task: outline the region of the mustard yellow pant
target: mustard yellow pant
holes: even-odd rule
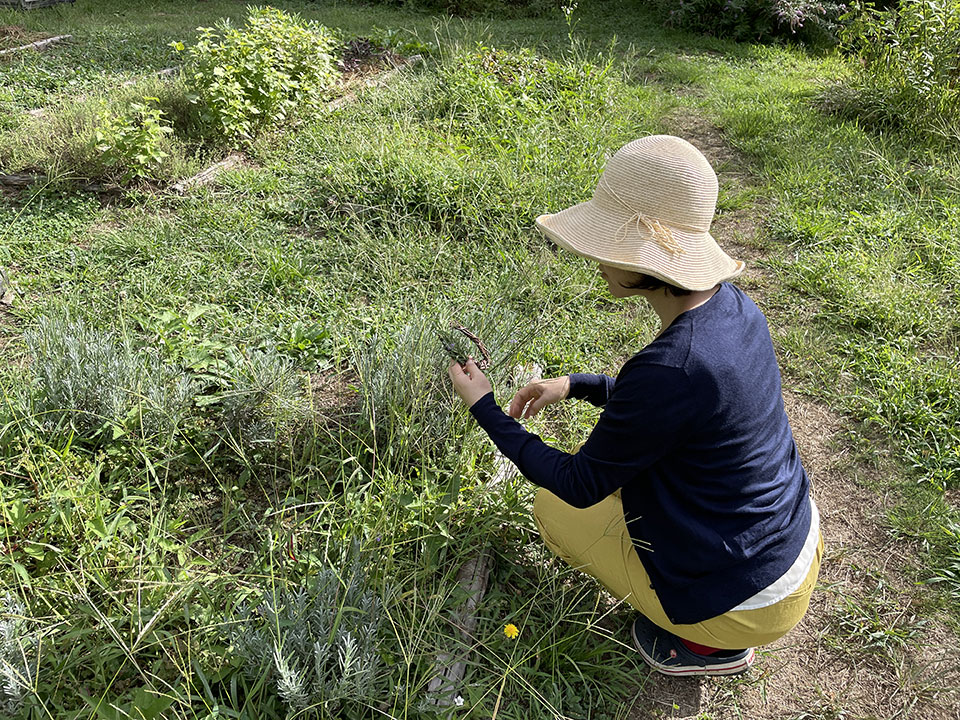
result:
[[[695,624],[675,625],[669,621],[632,543],[624,518],[619,492],[584,510],[569,505],[547,490],[541,489],[535,498],[534,517],[547,547],[569,565],[594,577],[615,597],[628,603],[657,625],[684,639],[707,646],[724,649],[741,649],[769,643],[783,636],[800,621],[807,609],[812,591],[816,583],[823,550],[822,535],[810,572],[796,591],[776,604],[763,608],[729,612]]]

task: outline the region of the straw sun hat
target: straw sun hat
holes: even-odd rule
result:
[[[680,138],[666,135],[657,135],[637,139],[624,146],[608,161],[592,199],[559,212],[538,217],[535,223],[545,235],[563,248],[606,265],[650,275],[677,286],[691,290],[706,290],[725,280],[738,276],[744,270],[744,264],[729,257],[709,233],[718,195],[718,178],[706,158],[690,143]]]

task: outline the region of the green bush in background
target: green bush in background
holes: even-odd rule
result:
[[[847,5],[831,0],[655,0],[655,4],[668,19],[669,23],[677,27],[734,39],[740,41],[768,41],[779,38],[792,39],[815,45],[831,45],[836,43],[841,18],[848,10]]]
[[[912,126],[920,131],[954,140],[960,138],[960,49],[960,0],[902,0],[897,7],[882,11],[868,3],[856,19],[843,33],[843,45],[862,59],[863,70],[847,89],[846,104],[851,113],[863,119],[906,127]]]
[[[233,28],[227,19],[210,28],[201,28],[197,44],[187,48],[180,42],[172,44],[175,49],[187,52],[186,78],[206,121],[218,132],[235,145],[250,139],[261,129],[281,123],[300,107],[313,107],[326,99],[338,75],[332,53],[337,41],[333,33],[321,25],[270,7],[249,9],[245,27]]]

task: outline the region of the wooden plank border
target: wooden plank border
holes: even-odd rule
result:
[[[60,35],[20,46],[3,50],[0,50],[0,57],[17,53],[18,52],[31,49],[42,50],[51,45],[68,39],[72,38],[72,35]]]
[[[489,547],[484,547],[479,554],[467,560],[460,569],[457,576],[457,584],[465,590],[467,598],[461,610],[456,613],[454,622],[467,646],[465,651],[458,655],[452,652],[442,652],[437,655],[434,664],[436,674],[429,681],[427,691],[427,702],[440,707],[449,707],[455,705],[466,669],[466,662],[474,640],[474,635],[478,621],[476,610],[486,592],[493,563],[493,554]]]

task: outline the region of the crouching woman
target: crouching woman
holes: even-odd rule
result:
[[[472,360],[448,369],[455,388],[494,443],[539,490],[533,513],[546,545],[570,565],[589,574],[639,612],[631,628],[634,646],[654,669],[669,675],[723,675],[743,672],[752,664],[755,647],[777,640],[797,624],[806,611],[817,578],[823,547],[818,516],[784,409],[780,375],[764,315],[744,292],[728,281],[740,274],[744,265],[725,254],[709,233],[718,191],[717,177],[704,156],[684,139],[654,135],[628,143],[610,159],[591,201],[537,219],[538,228],[560,247],[597,262],[614,297],[642,296],[659,316],[661,328],[655,339],[626,362],[616,377],[579,373],[528,384],[514,396],[506,415],[499,409],[488,381]],[[583,399],[604,409],[582,448],[572,455],[549,447],[517,421],[566,398]]]

